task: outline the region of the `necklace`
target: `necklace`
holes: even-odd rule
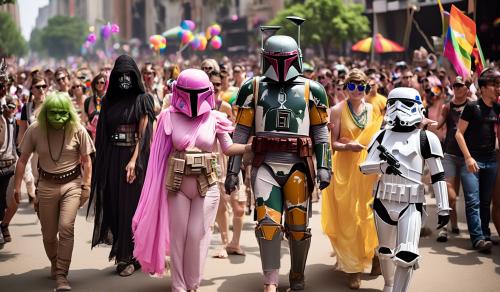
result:
[[[64,128],[63,131],[63,140],[62,140],[58,156],[56,157],[58,158],[54,158],[52,153],[50,143],[49,144],[48,128],[47,131],[47,143],[50,156],[52,161],[56,164],[58,164],[59,159],[60,160],[62,153],[65,141],[66,130]]]
[[[362,112],[358,115],[354,112],[352,105],[352,104],[348,99],[347,104],[348,102],[349,113],[351,118],[354,123],[358,128],[363,129],[366,127],[368,114],[367,113],[366,105],[364,103],[364,107]]]

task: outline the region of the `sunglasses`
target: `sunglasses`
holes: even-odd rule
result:
[[[78,79],[83,80],[87,79],[86,78],[85,76],[81,76],[79,77],[78,78]]]
[[[347,88],[349,91],[353,91],[357,88],[358,91],[361,92],[365,91],[365,90],[367,87],[367,85],[363,84],[357,84],[353,83],[349,82],[351,83],[347,83]]]
[[[211,83],[215,86],[213,87],[220,87],[221,85],[221,83],[213,83],[213,82]]]
[[[106,83],[103,81],[98,81],[97,84],[105,85],[104,84]]]
[[[461,88],[465,86],[464,84],[456,83],[458,84],[453,84],[452,87],[455,88]]]
[[[47,89],[48,86],[44,84],[45,85],[38,85],[34,86],[35,88],[39,90],[43,89]]]
[[[60,81],[65,79],[67,77],[65,76],[61,77],[60,77],[56,79],[57,82],[61,82]]]
[[[82,85],[75,85],[71,87],[73,88],[71,89],[80,88],[82,87]]]
[[[208,71],[213,70],[213,67],[206,67],[204,66],[200,68],[203,69],[201,70]]]

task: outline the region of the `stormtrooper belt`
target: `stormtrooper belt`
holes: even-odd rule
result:
[[[198,190],[201,196],[205,196],[209,188],[217,183],[219,175],[217,165],[217,157],[215,154],[206,152],[187,151],[173,151],[169,158],[168,165],[168,169],[165,180],[167,189],[173,192],[177,192],[180,190],[182,182],[184,176],[197,176],[197,184]]]

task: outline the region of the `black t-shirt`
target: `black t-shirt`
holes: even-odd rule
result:
[[[464,109],[467,102],[458,105],[451,102],[449,104],[449,109],[448,113],[446,117],[446,130],[447,128],[446,135],[444,145],[444,152],[453,155],[462,157],[463,155],[461,151],[455,138],[455,134],[457,129],[457,124],[460,117]]]
[[[492,107],[488,107],[483,101],[482,98],[476,101],[468,103],[465,107],[460,118],[468,122],[469,123],[464,135],[465,140],[470,153],[475,160],[483,162],[487,162],[496,161],[495,152],[495,141],[496,137],[495,132],[495,126],[499,123],[500,103],[494,103]]]

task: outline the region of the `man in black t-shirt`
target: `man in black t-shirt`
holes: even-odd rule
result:
[[[444,152],[444,157],[442,161],[447,185],[449,203],[452,210],[450,214],[451,229],[452,233],[458,235],[459,231],[457,219],[456,206],[456,202],[460,187],[460,170],[465,164],[463,156],[455,137],[457,125],[463,110],[468,102],[467,96],[470,94],[469,88],[472,83],[471,79],[457,76],[452,85],[454,91],[454,95],[452,99],[448,104],[444,105],[441,112],[441,116],[438,122],[437,131],[446,125],[446,135],[443,148]],[[445,243],[448,239],[448,233],[446,225],[438,234],[437,241]]]
[[[465,106],[457,126],[456,139],[465,159],[465,165],[461,169],[460,173],[463,186],[466,210],[467,223],[473,247],[481,252],[490,252],[492,244],[489,226],[491,197],[497,171],[497,166],[495,150],[495,127],[497,127],[500,111],[500,105],[497,101],[496,89],[500,84],[500,74],[495,69],[488,69],[482,72],[478,81],[480,93],[480,99],[469,103]]]

